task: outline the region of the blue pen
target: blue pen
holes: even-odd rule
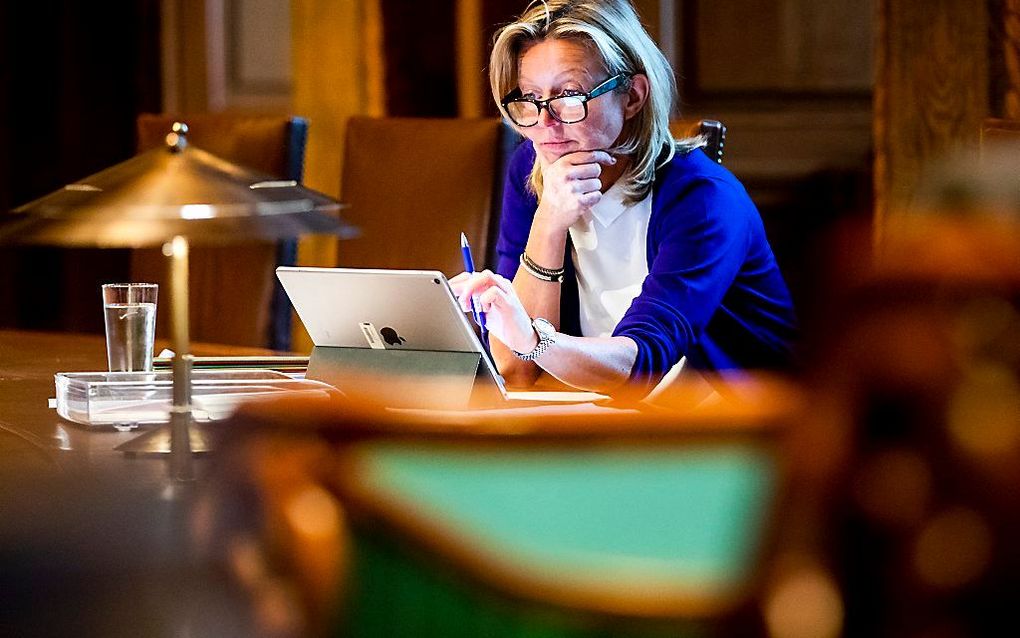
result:
[[[461,248],[465,271],[472,273],[475,272],[475,268],[470,246],[466,237],[465,233],[461,232]],[[483,340],[486,333],[485,313],[479,310],[476,300],[472,297],[472,308],[475,321],[479,325]]]

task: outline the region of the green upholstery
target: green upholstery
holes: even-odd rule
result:
[[[693,638],[709,635],[705,627],[696,622],[621,619],[594,614],[581,614],[538,602],[514,599],[485,588],[430,556],[412,550],[388,534],[357,533],[356,538],[351,592],[347,601],[349,613],[337,626],[336,635],[373,637],[386,636],[414,636],[418,638],[599,638],[603,637],[636,638]]]
[[[493,446],[380,442],[362,445],[357,453],[361,493],[418,513],[430,525],[448,531],[448,542],[464,544],[493,566],[511,564],[537,582],[549,583],[566,591],[611,583],[611,587],[647,589],[653,597],[657,586],[709,599],[735,593],[752,577],[777,484],[777,470],[769,447],[747,441],[571,446]],[[699,635],[713,619],[674,617],[668,621],[636,618],[612,611],[567,609],[553,601],[502,586],[497,568],[472,572],[406,530],[355,516],[354,562],[344,629],[354,635],[501,636]]]

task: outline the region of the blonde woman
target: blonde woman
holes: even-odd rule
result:
[[[690,368],[713,371],[783,366],[789,358],[796,328],[791,299],[764,233],[761,217],[738,180],[700,151],[698,140],[674,141],[667,127],[676,92],[672,71],[627,0],[553,0],[531,3],[522,16],[498,32],[490,60],[490,85],[502,113],[526,139],[510,160],[494,272],[464,273],[451,280],[466,312],[474,300],[487,315],[493,358],[510,385],[527,386],[544,370],[571,386],[596,391],[647,394],[682,357]]]

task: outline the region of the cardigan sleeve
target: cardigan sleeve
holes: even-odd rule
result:
[[[518,269],[520,256],[525,250],[531,227],[538,204],[536,195],[528,190],[527,185],[530,173],[535,160],[534,146],[529,141],[523,141],[514,152],[510,159],[503,191],[503,198],[496,250],[494,271],[512,281]]]
[[[740,271],[750,249],[749,214],[757,214],[745,193],[726,183],[711,179],[701,179],[675,193],[663,192],[663,214],[658,216],[659,222],[650,227],[648,237],[649,273],[642,286],[641,291],[614,330],[614,336],[627,336],[637,344],[638,352],[631,373],[628,391],[646,395],[698,340]]]

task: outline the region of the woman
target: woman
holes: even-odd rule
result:
[[[683,357],[696,370],[779,367],[787,360],[796,328],[790,297],[764,233],[761,218],[740,183],[697,148],[699,140],[674,141],[667,126],[676,91],[671,68],[645,31],[628,0],[552,0],[533,4],[497,34],[490,61],[490,85],[502,112],[526,139],[510,159],[497,252],[496,272],[462,273],[451,281],[466,312],[474,302],[487,314],[493,357],[510,385],[530,386],[543,369],[569,385],[588,390],[645,394]]]

